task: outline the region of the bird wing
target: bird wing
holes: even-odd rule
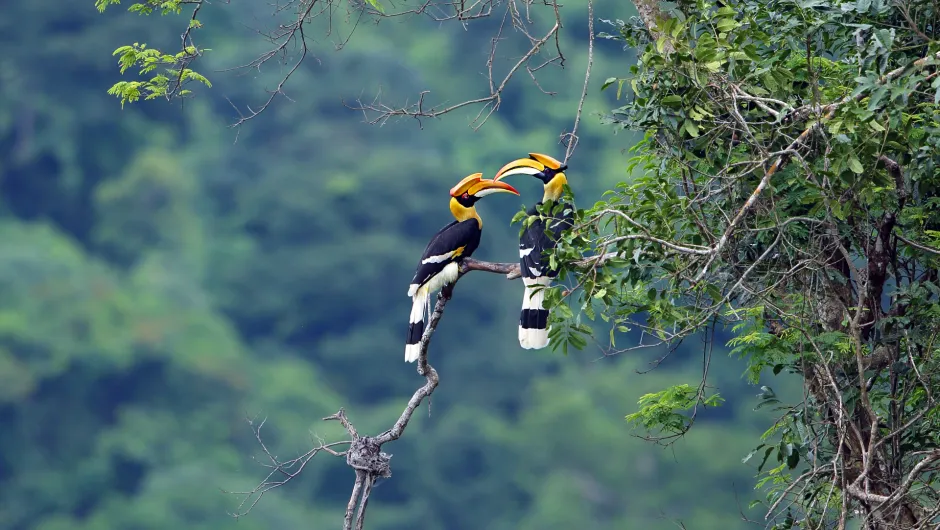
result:
[[[542,276],[555,277],[558,273],[548,267],[548,258],[542,255],[547,250],[553,249],[560,234],[573,225],[573,209],[568,204],[564,205],[564,211],[557,215],[546,219],[538,213],[537,208],[542,203],[538,203],[527,211],[528,215],[540,216],[523,233],[520,239],[520,265],[523,278],[534,278]],[[545,220],[548,220],[549,229],[547,231]]]
[[[433,236],[421,257],[411,284],[421,286],[451,263],[462,257],[469,257],[479,244],[481,232],[478,221],[473,219],[460,222],[454,221],[444,227]]]

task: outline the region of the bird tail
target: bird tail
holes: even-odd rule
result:
[[[527,278],[523,277],[525,289],[520,318],[518,337],[521,347],[525,349],[541,349],[548,345],[548,335],[549,329],[547,325],[549,311],[544,308],[544,291],[551,283],[551,278],[547,277]]]
[[[413,303],[409,321],[409,326],[405,349],[405,362],[414,362],[419,358],[420,342],[425,329],[425,317],[430,293],[427,284],[410,292],[413,299]]]

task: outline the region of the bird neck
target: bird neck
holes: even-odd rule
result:
[[[557,201],[561,196],[563,192],[563,188],[567,183],[566,177],[563,173],[559,173],[552,178],[544,187],[544,193],[542,201],[543,203],[551,201]]]
[[[473,206],[468,207],[460,204],[455,197],[450,200],[450,210],[459,223],[471,219],[476,219],[480,228],[482,228],[482,220]]]

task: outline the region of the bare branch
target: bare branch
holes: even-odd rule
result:
[[[239,114],[239,118],[231,127],[236,127],[256,117],[267,109],[278,95],[284,95],[283,88],[304,61],[309,51],[304,30],[305,24],[330,9],[330,1],[317,13],[313,13],[314,7],[318,6],[318,0],[309,0],[305,8],[298,13],[296,20],[289,24],[280,26],[276,32],[269,34],[260,33],[276,46],[272,49],[267,51],[249,63],[228,70],[255,70],[260,72],[262,66],[275,57],[282,56],[285,60],[288,46],[293,43],[300,47],[300,57],[283,77],[282,76],[274,90],[269,91],[269,96],[262,106],[256,109],[246,107],[248,113],[244,113],[233,103],[229,101],[235,111]]]
[[[509,83],[523,66],[540,91],[546,92],[538,82],[534,73],[549,64],[557,62],[563,65],[564,58],[558,45],[558,34],[562,23],[556,0],[552,0],[544,5],[553,9],[555,17],[554,25],[540,39],[530,35],[526,26],[530,23],[527,16],[525,20],[518,14],[515,2],[508,2],[497,35],[493,38],[489,56],[486,63],[488,75],[489,92],[487,96],[471,99],[448,105],[426,105],[425,97],[430,91],[424,91],[420,93],[416,102],[399,107],[393,107],[380,101],[377,96],[371,103],[365,103],[360,99],[353,105],[343,104],[351,109],[361,111],[367,124],[382,125],[392,118],[410,117],[416,119],[420,127],[422,119],[439,117],[465,107],[482,105],[481,109],[468,125],[478,130],[498,108],[502,101],[502,96]],[[506,20],[510,21],[514,29],[529,39],[530,47],[512,66],[498,84],[495,79],[493,72],[498,43],[502,38],[503,31]],[[529,66],[530,62],[553,36],[556,40],[557,55],[534,67]],[[593,36],[589,46],[589,54],[593,53]]]
[[[894,234],[897,239],[910,246],[918,249],[925,252],[936,255],[940,255],[940,249],[933,248],[914,241],[908,239],[896,233]]]
[[[331,448],[341,445],[349,445],[352,441],[340,441],[326,444],[320,439],[317,446],[298,457],[289,460],[283,461],[271,452],[263,440],[261,432],[266,420],[262,420],[255,428],[253,420],[249,419],[248,423],[253,429],[256,440],[264,453],[269,463],[262,463],[262,465],[270,470],[263,480],[250,491],[234,492],[225,492],[243,497],[232,516],[238,518],[248,514],[268,491],[285,485],[301,473],[309,461],[321,451],[327,452],[335,456],[342,456],[346,452],[336,452]]]
[[[624,219],[629,223],[643,232],[642,234],[634,234],[621,236],[603,241],[603,246],[607,246],[614,243],[625,240],[643,240],[659,244],[668,248],[684,254],[702,255],[707,256],[712,254],[713,250],[706,247],[697,246],[679,245],[651,235],[648,229],[633,219],[624,212],[618,210],[606,209],[599,212],[595,220],[604,215],[614,215]]]
[[[494,81],[492,77],[492,66],[496,52],[496,38],[494,41],[487,64],[489,68],[490,95],[460,102],[448,106],[434,105],[429,107],[425,106],[425,97],[431,91],[422,91],[415,103],[396,108],[379,102],[377,98],[371,103],[366,104],[358,100],[356,105],[345,105],[351,109],[361,111],[370,125],[382,125],[392,118],[401,117],[415,118],[419,123],[424,118],[437,118],[461,108],[482,104],[483,108],[470,123],[471,128],[478,129],[484,125],[489,117],[498,109],[502,99],[502,95],[510,81],[522,67],[526,65],[558,31],[561,27],[561,18],[556,18],[555,23],[542,38],[535,41],[524,55],[517,61],[494,89]],[[530,75],[545,64],[541,66],[529,71]],[[370,118],[369,113],[376,114]]]
[[[593,64],[594,26],[593,0],[588,0],[587,4],[588,10],[588,20],[589,36],[587,56],[587,64],[582,92],[578,105],[573,127],[571,133],[563,134],[562,138],[567,144],[566,151],[563,164],[567,164],[577,145],[578,141],[577,131],[582,114],[583,105],[586,98]]]

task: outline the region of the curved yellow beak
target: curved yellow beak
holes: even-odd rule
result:
[[[513,193],[519,196],[519,192],[514,188],[506,183],[482,178],[482,173],[474,173],[464,178],[450,190],[450,196],[457,197],[465,193],[477,197],[482,197],[492,193],[503,192]]]
[[[547,155],[536,153],[529,153],[529,158],[524,158],[515,160],[504,165],[495,175],[494,180],[499,180],[508,176],[521,174],[535,176],[541,173],[546,169],[551,169],[561,171],[567,168],[561,162]]]
[[[482,197],[493,193],[504,192],[520,195],[518,191],[513,187],[506,183],[493,180],[481,179],[478,183],[474,184],[468,191],[469,194],[476,197]]]

